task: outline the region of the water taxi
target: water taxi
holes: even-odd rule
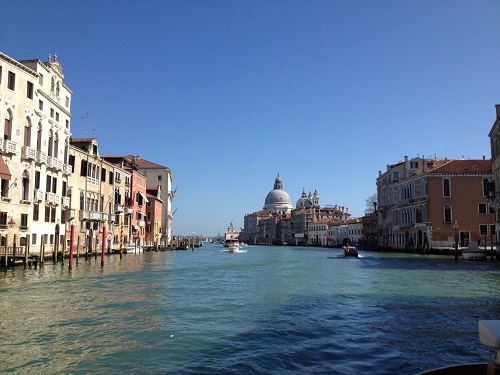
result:
[[[345,245],[347,246],[343,246],[343,248],[344,256],[348,257],[358,257],[358,252],[355,246],[351,246]]]

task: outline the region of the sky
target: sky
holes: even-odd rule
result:
[[[30,59],[45,60],[56,52],[65,74],[64,82],[72,91],[72,137],[97,137],[101,155],[136,155],[171,169],[175,189],[173,235],[223,235],[232,220],[237,228],[243,227],[244,215],[261,210],[278,174],[294,205],[302,193],[317,190],[321,205],[344,205],[355,218],[364,215],[367,199],[376,193],[377,174],[408,156],[479,159],[491,157],[488,134],[496,117],[495,104],[500,104],[500,2],[496,0],[458,0],[282,1],[278,0],[176,1],[63,1],[3,0],[0,18],[0,51],[17,60]]]

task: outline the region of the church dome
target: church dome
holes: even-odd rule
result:
[[[274,213],[289,213],[293,207],[290,196],[283,188],[281,179],[278,174],[278,176],[275,181],[274,188],[271,192],[268,193],[265,199],[265,204],[263,208],[264,209]]]
[[[296,208],[312,206],[313,204],[313,203],[310,198],[306,195],[305,188],[302,193],[301,197],[296,203]]]

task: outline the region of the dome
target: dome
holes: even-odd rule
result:
[[[275,181],[274,188],[271,192],[268,193],[265,199],[265,204],[263,209],[268,210],[273,213],[289,213],[293,207],[291,199],[289,195],[283,188],[281,179],[278,174],[278,176]]]
[[[305,188],[302,193],[301,197],[296,203],[296,208],[312,206],[313,204],[313,203],[310,198],[306,195]]]

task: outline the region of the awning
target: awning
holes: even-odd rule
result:
[[[146,197],[146,195],[144,193],[140,192],[139,193],[142,197],[145,203],[148,203],[149,201]]]
[[[3,157],[0,156],[0,178],[5,180],[9,180],[11,179],[11,175],[10,171],[3,158]]]

